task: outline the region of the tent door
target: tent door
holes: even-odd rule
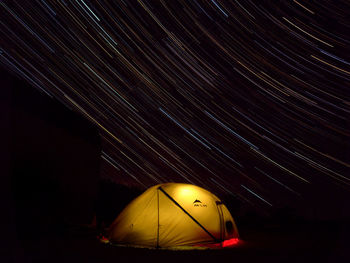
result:
[[[220,240],[224,240],[225,233],[225,229],[224,220],[222,209],[223,203],[219,201],[216,201],[218,211],[220,219]]]

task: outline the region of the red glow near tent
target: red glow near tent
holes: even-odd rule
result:
[[[224,241],[220,243],[210,244],[204,244],[194,245],[199,247],[216,248],[220,248],[231,247],[237,244],[238,244],[239,240],[238,238],[231,238],[233,239],[224,240]]]
[[[239,241],[239,239],[237,238],[231,238],[233,239],[229,239],[222,242],[222,247],[226,247],[236,245]]]

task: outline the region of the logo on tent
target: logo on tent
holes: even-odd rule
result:
[[[207,205],[206,204],[202,204],[202,202],[200,200],[196,199],[193,203],[194,206],[197,207],[207,207]]]

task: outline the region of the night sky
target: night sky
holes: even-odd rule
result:
[[[170,181],[192,183],[206,188],[219,195],[232,195],[245,204],[264,210],[285,205],[299,204],[313,196],[329,196],[338,191],[350,191],[349,154],[350,74],[350,3],[346,1],[165,1],[98,1],[78,0],[34,1],[0,1],[0,60],[3,68],[20,76],[41,92],[58,100],[72,110],[79,113],[98,127],[102,139],[101,176],[121,184],[145,189],[155,184]]]

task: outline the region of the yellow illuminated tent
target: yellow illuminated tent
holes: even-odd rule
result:
[[[150,188],[130,203],[119,215],[112,224],[110,228],[109,239],[110,243],[135,246],[161,248],[169,248],[181,246],[199,246],[209,244],[213,244],[223,246],[238,242],[238,232],[234,221],[230,213],[224,204],[215,195],[204,189],[194,185],[178,183],[167,183],[154,186]]]

